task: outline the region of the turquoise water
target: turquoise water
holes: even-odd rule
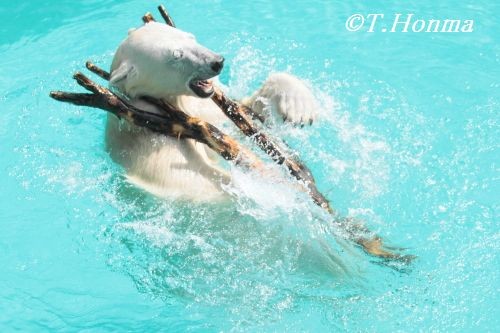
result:
[[[3,2],[0,6],[0,108],[0,173],[2,180],[0,195],[0,331],[182,331],[205,332],[233,331],[390,332],[494,332],[500,330],[498,194],[500,83],[499,5],[494,1],[419,1],[400,3],[372,0],[349,5],[341,1],[196,1],[168,1],[167,6],[178,26],[195,34],[201,43],[223,54],[227,60],[221,80],[234,98],[253,92],[270,71],[286,70],[308,81],[324,108],[323,118],[313,128],[278,130],[312,168],[321,189],[341,213],[363,218],[369,226],[395,245],[403,246],[419,257],[412,266],[389,268],[331,236],[335,232],[318,209],[287,189],[249,180],[253,177],[235,169],[234,203],[222,207],[207,205],[191,206],[159,200],[128,185],[103,149],[104,112],[61,104],[47,98],[50,90],[78,90],[70,75],[90,59],[108,68],[114,51],[130,27],[139,25],[143,12],[155,10],[156,3],[140,1],[71,1],[37,2]],[[350,14],[384,13],[388,15],[398,12],[429,18],[475,19],[474,32],[453,34],[347,32],[344,25]]]

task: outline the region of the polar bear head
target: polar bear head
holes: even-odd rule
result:
[[[195,37],[191,34],[169,26],[155,22],[151,22],[138,29],[129,32],[129,36],[124,40],[118,49],[113,60],[111,71],[110,86],[131,98],[143,96],[150,96],[159,98],[183,95],[193,95],[203,98],[210,97],[214,91],[209,79],[219,74],[222,69],[224,58],[197,43]]]

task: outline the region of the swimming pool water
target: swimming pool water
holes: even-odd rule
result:
[[[494,332],[500,330],[499,273],[499,154],[500,68],[499,5],[494,1],[419,1],[400,3],[377,1],[352,2],[311,0],[303,1],[170,1],[166,4],[178,26],[195,34],[201,43],[226,56],[226,66],[220,78],[234,98],[252,93],[271,71],[288,71],[308,81],[324,108],[322,119],[313,128],[277,130],[311,167],[321,189],[341,213],[359,217],[393,244],[405,247],[419,258],[409,267],[388,267],[337,239],[325,216],[304,198],[276,185],[252,180],[253,176],[235,169],[235,202],[224,206],[175,204],[157,199],[127,184],[103,148],[104,111],[59,104],[48,97],[49,90],[80,90],[70,77],[89,59],[107,68],[119,43],[147,10],[155,13],[155,4],[142,1],[72,1],[37,2],[33,1],[5,2],[0,5],[0,106],[0,266],[0,331],[172,331],[217,332],[221,331],[400,332]],[[347,32],[344,25],[350,14],[384,13],[388,15],[400,12],[428,18],[475,19],[474,32],[452,34]]]

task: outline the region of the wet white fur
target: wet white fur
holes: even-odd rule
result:
[[[209,64],[219,56],[196,42],[193,35],[163,24],[153,22],[130,32],[117,51],[112,64],[110,86],[116,91],[130,98],[133,104],[140,108],[155,112],[159,112],[153,106],[138,99],[145,95],[163,99],[190,115],[198,117],[220,128],[229,121],[215,104],[208,98],[199,98],[190,90],[188,83],[195,78],[205,79],[214,75]],[[180,198],[198,201],[213,201],[225,197],[221,184],[230,182],[230,176],[220,165],[220,158],[206,146],[191,140],[179,140],[175,138],[165,137],[120,121],[110,114],[107,121],[106,136],[106,145],[111,157],[125,168],[128,179],[135,184],[158,196]],[[279,73],[271,75],[264,84],[247,102],[260,111],[267,107],[271,107],[289,120],[295,122],[307,122],[315,118],[316,103],[308,88],[298,79],[288,74]]]

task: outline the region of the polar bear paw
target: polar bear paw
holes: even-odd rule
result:
[[[318,104],[310,89],[300,80],[294,76],[286,73],[275,73],[270,75],[263,85],[250,99],[248,104],[256,112],[261,114],[269,112],[269,110],[277,112],[283,119],[296,125],[312,124],[316,120],[318,113]]]

